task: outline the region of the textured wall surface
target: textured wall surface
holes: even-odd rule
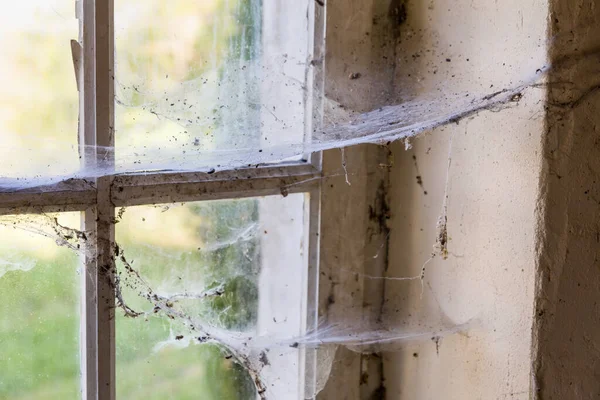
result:
[[[539,260],[535,328],[535,350],[536,392],[540,400],[577,399],[597,399],[600,393],[600,130],[600,3],[593,0],[553,0],[550,8],[551,34],[555,38],[550,54],[556,67],[550,75],[550,81],[562,83],[550,87],[548,98],[547,129],[544,135],[544,167],[540,190]]]
[[[417,281],[386,281],[383,319],[393,326],[405,326],[407,330],[428,330],[470,322],[466,333],[432,338],[384,355],[384,374],[387,399],[530,399],[532,373],[531,350],[537,256],[538,184],[542,171],[542,145],[545,124],[544,111],[545,90],[528,89],[520,100],[500,110],[487,111],[434,131],[413,141],[411,150],[405,151],[403,143],[393,143],[394,166],[391,172],[390,205],[392,215],[388,277],[416,276],[430,256],[440,232],[437,226],[446,198],[447,210],[448,260],[438,256],[427,264],[423,286]],[[462,91],[480,93],[508,88],[518,79],[525,79],[545,64],[548,3],[537,0],[491,2],[456,1],[451,3],[436,0],[429,2],[406,2],[407,20],[401,31],[396,53],[396,94],[401,98],[424,92],[434,92],[438,87],[440,96]]]
[[[382,276],[387,258],[385,243],[387,238],[385,190],[388,171],[377,166],[381,163],[386,163],[388,151],[379,146],[365,145],[345,149],[343,155],[340,149],[326,151],[323,156],[324,178],[322,182],[321,209],[319,315],[324,324],[354,325],[356,330],[367,329],[379,317],[383,296],[383,282],[363,279],[365,272]],[[388,17],[389,0],[332,0],[327,2],[327,35],[325,94],[332,102],[329,112],[366,111],[387,103],[392,93],[394,43],[392,37],[391,21]],[[346,349],[338,349],[327,384],[318,396],[318,400],[351,400],[380,398],[382,383],[382,359],[377,355],[362,355]],[[324,114],[326,124],[330,115]],[[381,257],[372,257],[380,251]],[[322,377],[328,374],[320,372]]]
[[[358,147],[345,153],[353,187],[346,184],[343,176],[329,176],[323,195],[323,229],[322,256],[331,290],[321,290],[321,301],[333,318],[352,312],[373,315],[376,294],[384,292],[380,320],[395,330],[432,333],[425,339],[383,354],[382,370],[372,364],[375,359],[350,353],[338,354],[330,381],[320,398],[450,399],[593,399],[600,393],[600,268],[600,55],[600,8],[595,0],[516,0],[488,2],[427,0],[419,1],[376,1],[332,0],[328,2],[327,96],[349,109],[362,111],[379,105],[397,103],[428,92],[437,98],[492,93],[538,77],[539,69],[553,65],[543,84],[527,89],[509,105],[489,110],[421,136],[410,143],[392,143],[390,159],[382,152]],[[387,277],[382,288],[367,279],[352,281],[344,278],[344,269],[376,276],[381,274],[382,264],[370,260],[380,241],[387,250]],[[382,229],[361,247],[361,235],[376,228],[372,220],[355,215],[379,203]],[[332,175],[342,173],[340,152],[326,153],[326,171]],[[447,233],[448,258],[444,260],[434,246],[442,233]],[[447,335],[434,332],[466,322],[469,326],[463,333]],[[374,197],[374,182],[390,182],[388,192]],[[426,265],[424,281],[394,279],[418,276],[433,252],[437,256]],[[373,169],[373,160],[379,160],[379,169]],[[347,217],[333,220],[331,214]]]

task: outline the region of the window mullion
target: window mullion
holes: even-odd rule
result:
[[[116,270],[113,247],[114,239],[114,219],[115,213],[110,201],[110,178],[99,178],[98,183],[98,199],[96,225],[96,252],[97,308],[97,352],[98,400],[115,400],[115,302],[114,281]]]
[[[83,398],[90,400],[111,400],[115,399],[114,290],[114,275],[115,265],[113,256],[114,228],[113,224],[114,212],[110,198],[111,177],[99,177],[96,182],[96,196],[95,207],[87,209],[82,215],[82,226],[92,239],[87,244],[84,258],[85,276],[83,288],[84,294],[84,311],[82,364],[84,384]],[[112,149],[114,145],[113,128],[114,122],[113,93],[113,26],[112,22],[113,0],[83,0],[83,18],[82,35],[84,59],[83,70],[78,75],[78,79],[82,79],[84,92],[80,108],[80,151],[83,168],[110,168],[115,165]]]
[[[271,195],[284,195],[309,191],[318,186],[321,180],[321,173],[309,163],[295,165],[275,166],[209,173],[203,172],[169,173],[161,173],[115,176],[113,183],[111,201],[116,206],[126,206],[176,202],[210,200],[233,198],[256,197]]]
[[[98,373],[97,328],[98,324],[96,287],[97,288],[96,248],[95,241],[90,239],[96,237],[96,211],[94,205],[97,200],[97,192],[94,192],[92,207],[86,208],[81,217],[81,226],[83,231],[88,232],[90,240],[84,243],[84,254],[81,261],[85,272],[82,279],[82,310],[81,341],[82,396],[83,400],[98,400]],[[96,141],[95,80],[95,0],[82,0],[76,5],[81,8],[78,13],[80,17],[80,39],[83,49],[83,68],[76,72],[80,90],[79,137],[81,164],[82,168],[92,168],[96,165],[95,145]]]
[[[116,270],[113,246],[114,240],[114,220],[115,212],[110,196],[112,176],[105,176],[97,179],[98,196],[96,226],[97,282],[97,308],[98,400],[112,400],[116,398],[115,347],[115,302],[114,281]],[[95,87],[96,113],[96,149],[97,161],[102,163],[102,168],[114,169],[114,25],[114,0],[96,0],[95,5],[96,83]]]

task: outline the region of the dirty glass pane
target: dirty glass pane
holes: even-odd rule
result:
[[[217,169],[238,164],[245,159],[250,163],[265,157],[273,160],[273,154],[258,151],[264,148],[275,148],[285,143],[301,145],[305,133],[307,69],[310,65],[309,54],[310,25],[307,17],[311,1],[255,0],[175,0],[166,2],[162,0],[115,0],[116,90],[116,151],[118,168],[146,166],[152,168],[208,167]]]
[[[0,160],[0,177],[24,178],[43,173],[57,175],[75,171],[79,165],[77,142],[78,112],[78,95],[72,58],[70,39],[78,39],[78,22],[74,16],[74,0],[27,0],[12,2],[0,12],[0,87]]]
[[[118,302],[116,331],[117,339],[117,393],[120,398],[135,399],[192,399],[218,400],[256,399],[256,391],[253,380],[245,369],[218,340],[246,352],[249,337],[278,335],[289,338],[300,334],[305,329],[306,311],[307,251],[305,220],[307,210],[304,193],[289,196],[130,207],[122,210],[120,222],[116,225],[119,256],[118,271],[121,298]],[[268,373],[265,382],[273,398],[300,399],[303,369],[298,350],[287,347],[284,351],[275,351],[264,356],[261,373]],[[206,331],[216,340],[208,340]]]
[[[79,298],[81,277],[78,271],[79,266],[77,253],[67,248],[57,246],[56,237],[45,237],[41,232],[51,235],[55,217],[20,216],[16,217],[0,217],[0,399],[22,400],[47,399],[75,399],[80,397],[79,328]],[[57,221],[64,226],[78,226],[79,214],[61,214]]]

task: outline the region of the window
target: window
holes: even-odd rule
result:
[[[0,169],[0,203],[2,247],[0,258],[0,286],[3,311],[0,326],[0,398],[74,398],[100,399],[125,398],[253,398],[267,389],[272,398],[304,398],[304,386],[310,386],[309,356],[293,345],[272,354],[249,342],[251,337],[299,335],[316,324],[317,247],[319,223],[320,157],[280,153],[280,163],[260,163],[262,148],[276,149],[309,137],[318,119],[318,62],[320,47],[315,40],[323,24],[312,0],[290,4],[281,0],[177,1],[145,0],[78,0],[79,40],[68,46],[68,39],[78,35],[77,19],[71,18],[72,0],[26,1],[3,16],[1,46],[11,56],[0,62],[6,91],[1,94],[4,162]],[[244,168],[227,169],[231,157],[246,159],[251,152],[253,161]]]

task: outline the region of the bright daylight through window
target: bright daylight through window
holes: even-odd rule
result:
[[[320,161],[318,155],[284,154],[277,159],[276,149],[307,142],[318,121],[317,70],[314,38],[323,25],[312,1],[290,3],[280,0],[108,0],[30,0],[11,4],[0,17],[0,77],[3,89],[0,95],[0,237],[0,399],[199,399],[305,398],[305,387],[314,387],[306,366],[312,357],[290,339],[304,334],[315,324],[315,250],[318,233]],[[285,343],[271,352],[270,344],[280,341]]]

